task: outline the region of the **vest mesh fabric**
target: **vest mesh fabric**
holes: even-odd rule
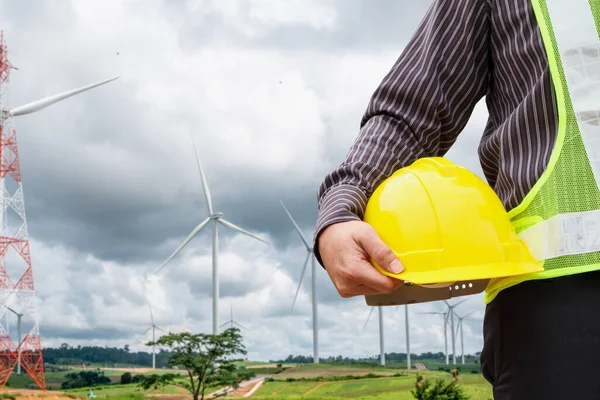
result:
[[[559,156],[551,160],[540,180],[541,185],[535,185],[531,193],[531,202],[522,211],[509,213],[518,234],[540,220],[546,220],[558,214],[589,211],[600,209],[600,193],[579,128],[560,57],[560,52],[557,45],[545,0],[532,0],[537,11],[536,15],[544,34],[544,42],[547,50],[551,47],[553,51],[547,51],[549,62],[553,66],[552,75],[559,112],[559,130],[554,150]],[[519,277],[496,279],[492,280],[486,290],[486,303],[492,300],[499,290],[527,280],[544,278],[548,276],[547,271],[553,271],[552,276],[563,276],[582,271],[582,267],[590,267],[585,270],[600,269],[600,251],[591,253],[563,256],[543,260],[544,272]],[[600,2],[591,0],[590,8],[600,40]],[[578,268],[577,272],[572,268]]]

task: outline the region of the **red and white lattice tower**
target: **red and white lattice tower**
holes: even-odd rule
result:
[[[10,375],[20,359],[21,366],[42,390],[46,390],[41,342],[35,302],[34,282],[31,263],[30,251],[19,160],[16,132],[14,128],[12,116],[8,102],[8,86],[11,66],[8,60],[7,49],[2,32],[0,32],[0,188],[2,192],[0,206],[0,322],[8,311],[9,303],[20,310],[20,314],[31,328],[20,343],[16,343],[7,332],[8,327],[0,326],[0,390],[4,387]],[[19,272],[20,278],[14,285],[7,271],[7,259],[12,251],[17,255],[23,270]]]
[[[117,77],[43,98],[12,109],[8,102],[8,85],[11,66],[8,60],[7,50],[3,35],[0,30],[0,193],[0,269],[0,320],[1,322],[8,311],[18,316],[18,339],[16,344],[8,332],[8,326],[4,326],[0,323],[0,391],[4,387],[16,364],[23,368],[44,392],[46,388],[38,321],[35,303],[35,296],[28,235],[16,134],[13,123],[13,117],[31,114],[76,95],[118,79]],[[30,328],[26,336],[20,341],[22,321]],[[21,278],[14,284],[7,271],[17,275]]]

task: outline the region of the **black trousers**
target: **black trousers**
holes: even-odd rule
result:
[[[553,279],[525,282],[503,291],[487,306],[484,321],[484,345],[481,356],[482,375],[493,385],[494,400],[549,400],[600,399],[600,271]]]

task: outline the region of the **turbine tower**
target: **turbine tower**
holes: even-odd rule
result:
[[[35,112],[75,95],[112,81],[116,78],[41,99],[16,108],[11,108],[8,99],[8,87],[10,71],[13,67],[8,60],[7,49],[2,31],[0,34],[0,189],[2,193],[2,204],[0,211],[0,321],[10,305],[17,304],[16,308],[22,311],[22,316],[32,320],[32,328],[17,345],[0,323],[0,390],[3,389],[20,356],[22,368],[27,372],[42,391],[46,391],[41,342],[35,299],[34,285],[23,192],[16,133],[12,118]],[[7,272],[6,261],[11,249],[22,262],[24,271],[20,273],[20,278],[15,285]]]
[[[384,333],[383,314],[383,310],[381,306],[378,306],[378,317],[379,325],[380,347],[380,365],[385,366],[385,352]],[[363,332],[366,327],[368,322],[375,307],[371,307],[370,311],[363,327]]]
[[[314,250],[289,212],[281,200],[281,204],[294,226],[300,238],[306,247],[307,255],[305,260],[292,305],[292,312],[294,307],[304,276],[309,258],[311,258],[311,284],[312,306],[313,338],[313,357],[314,363],[319,363],[318,329],[318,318],[316,292],[316,260],[314,256]]]
[[[460,329],[461,347],[461,361],[463,365],[465,364],[464,351],[464,346],[463,325],[463,320],[475,312],[476,311],[473,311],[461,317],[456,314],[455,314],[458,319],[458,325],[457,330]]]
[[[158,330],[166,334],[168,333],[163,329],[157,326],[154,321],[153,315],[152,308],[150,304],[148,304],[150,312],[151,325],[136,339],[136,342],[142,337],[146,335],[151,329],[152,331],[152,342],[156,342],[156,330]],[[155,363],[156,357],[155,346],[153,343],[152,348],[152,369],[156,369],[156,361]]]
[[[212,285],[213,307],[213,335],[219,334],[219,310],[218,306],[219,294],[218,255],[218,223],[224,226],[262,242],[268,245],[268,242],[232,223],[223,218],[223,213],[214,211],[212,204],[212,200],[208,186],[195,145],[192,137],[192,143],[200,176],[207,208],[208,214],[207,218],[200,222],[184,240],[182,243],[154,273],[156,275],[210,222],[213,221],[212,250]]]
[[[9,311],[16,315],[17,317],[17,328],[18,336],[17,343],[21,343],[22,331],[22,318],[24,314],[23,313],[19,313],[7,306],[8,311]],[[21,376],[21,353],[20,349],[17,349],[17,374]],[[7,323],[7,332],[8,330],[8,321]],[[8,318],[8,312],[6,315],[7,315]]]
[[[409,323],[408,304],[404,304],[405,312],[405,333],[406,337],[407,361],[407,369],[410,370],[411,368],[410,347],[410,342]],[[394,318],[393,317],[400,306],[397,306],[396,308],[392,314],[391,318]]]

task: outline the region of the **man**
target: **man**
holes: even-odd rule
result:
[[[600,311],[595,309],[600,297],[600,239],[600,131],[600,66],[600,0],[435,0],[409,43],[375,92],[362,119],[360,133],[342,164],[327,176],[318,191],[319,214],[315,236],[315,254],[342,297],[389,293],[402,285],[400,281],[384,276],[369,263],[370,257],[387,270],[400,273],[404,267],[371,227],[362,221],[365,206],[373,190],[394,171],[422,157],[445,155],[465,126],[477,102],[485,96],[489,117],[478,151],[483,172],[505,206],[518,233],[545,270],[523,279],[495,279],[486,290],[486,311],[484,323],[484,346],[481,358],[483,375],[493,385],[494,399],[551,399],[598,398],[600,389],[596,366],[600,353]]]

